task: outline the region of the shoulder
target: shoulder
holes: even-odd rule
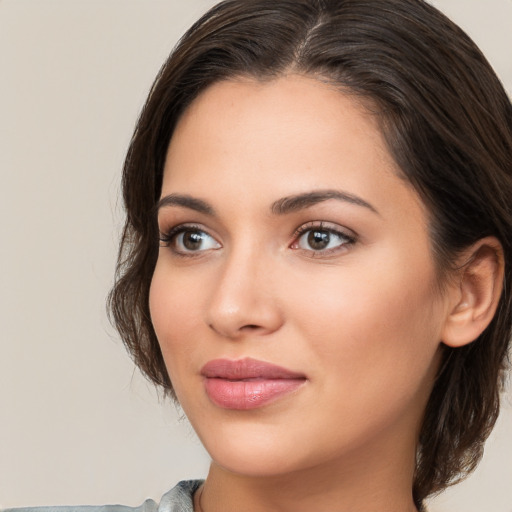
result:
[[[193,512],[193,494],[202,483],[202,480],[181,481],[173,488],[162,496],[159,504],[153,500],[149,499],[137,507],[131,507],[120,505],[86,506],[67,506],[45,507],[33,507],[19,508],[1,509],[0,512]]]

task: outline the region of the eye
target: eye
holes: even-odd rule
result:
[[[316,226],[304,226],[299,229],[295,236],[295,241],[290,248],[311,251],[318,253],[330,253],[342,248],[355,242],[355,238],[337,229],[325,227],[321,224]]]
[[[170,247],[175,253],[184,254],[197,253],[213,249],[217,249],[221,247],[219,243],[210,235],[203,230],[199,228],[188,226],[177,226],[168,233],[160,236],[160,240],[163,244],[163,246]]]

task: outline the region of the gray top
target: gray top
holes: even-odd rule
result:
[[[146,500],[143,504],[137,507],[131,507],[120,505],[86,506],[67,506],[45,507],[34,507],[3,509],[0,512],[193,512],[193,494],[203,482],[202,480],[180,481],[175,487],[163,495],[159,504],[151,499]]]

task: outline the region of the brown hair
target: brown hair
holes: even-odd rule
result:
[[[419,443],[413,492],[416,504],[421,508],[424,499],[463,477],[475,467],[481,456],[483,444],[494,424],[499,411],[499,395],[511,332],[512,312],[512,106],[504,90],[484,56],[464,32],[433,7],[421,0],[227,0],[214,7],[185,34],[158,74],[139,119],[124,165],[123,190],[127,216],[121,242],[115,285],[109,299],[111,315],[136,364],[149,379],[173,396],[173,390],[150,319],[148,295],[158,251],[158,234],[154,206],[159,198],[166,152],[178,119],[190,102],[212,83],[242,75],[266,81],[290,71],[321,77],[377,106],[377,112],[389,149],[407,179],[420,194],[429,210],[433,252],[441,274],[447,273],[458,252],[485,236],[496,236],[503,245],[505,261],[505,285],[495,318],[479,338],[463,348],[444,348],[444,358],[425,413]]]

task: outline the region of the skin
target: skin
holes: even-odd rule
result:
[[[266,83],[245,79],[216,83],[201,94],[181,117],[170,144],[165,165],[162,198],[176,193],[205,201],[215,214],[164,200],[157,219],[163,235],[183,223],[205,234],[199,249],[187,250],[178,235],[162,242],[150,292],[150,312],[167,367],[180,404],[213,460],[201,497],[203,511],[245,511],[306,511],[394,512],[415,510],[411,491],[418,430],[439,362],[440,342],[455,301],[460,300],[460,292],[439,291],[427,228],[427,212],[413,188],[398,176],[398,168],[388,152],[376,120],[354,98],[312,78],[290,75]],[[216,406],[206,394],[201,367],[216,358],[239,359],[246,357],[267,361],[305,375],[307,381],[298,390],[260,408],[247,411],[229,410]],[[363,200],[368,206],[334,198],[281,214],[272,211],[273,203],[289,196],[328,190],[340,191]],[[352,240],[330,233],[330,250],[312,250],[306,234],[296,234],[299,227],[341,231]]]

